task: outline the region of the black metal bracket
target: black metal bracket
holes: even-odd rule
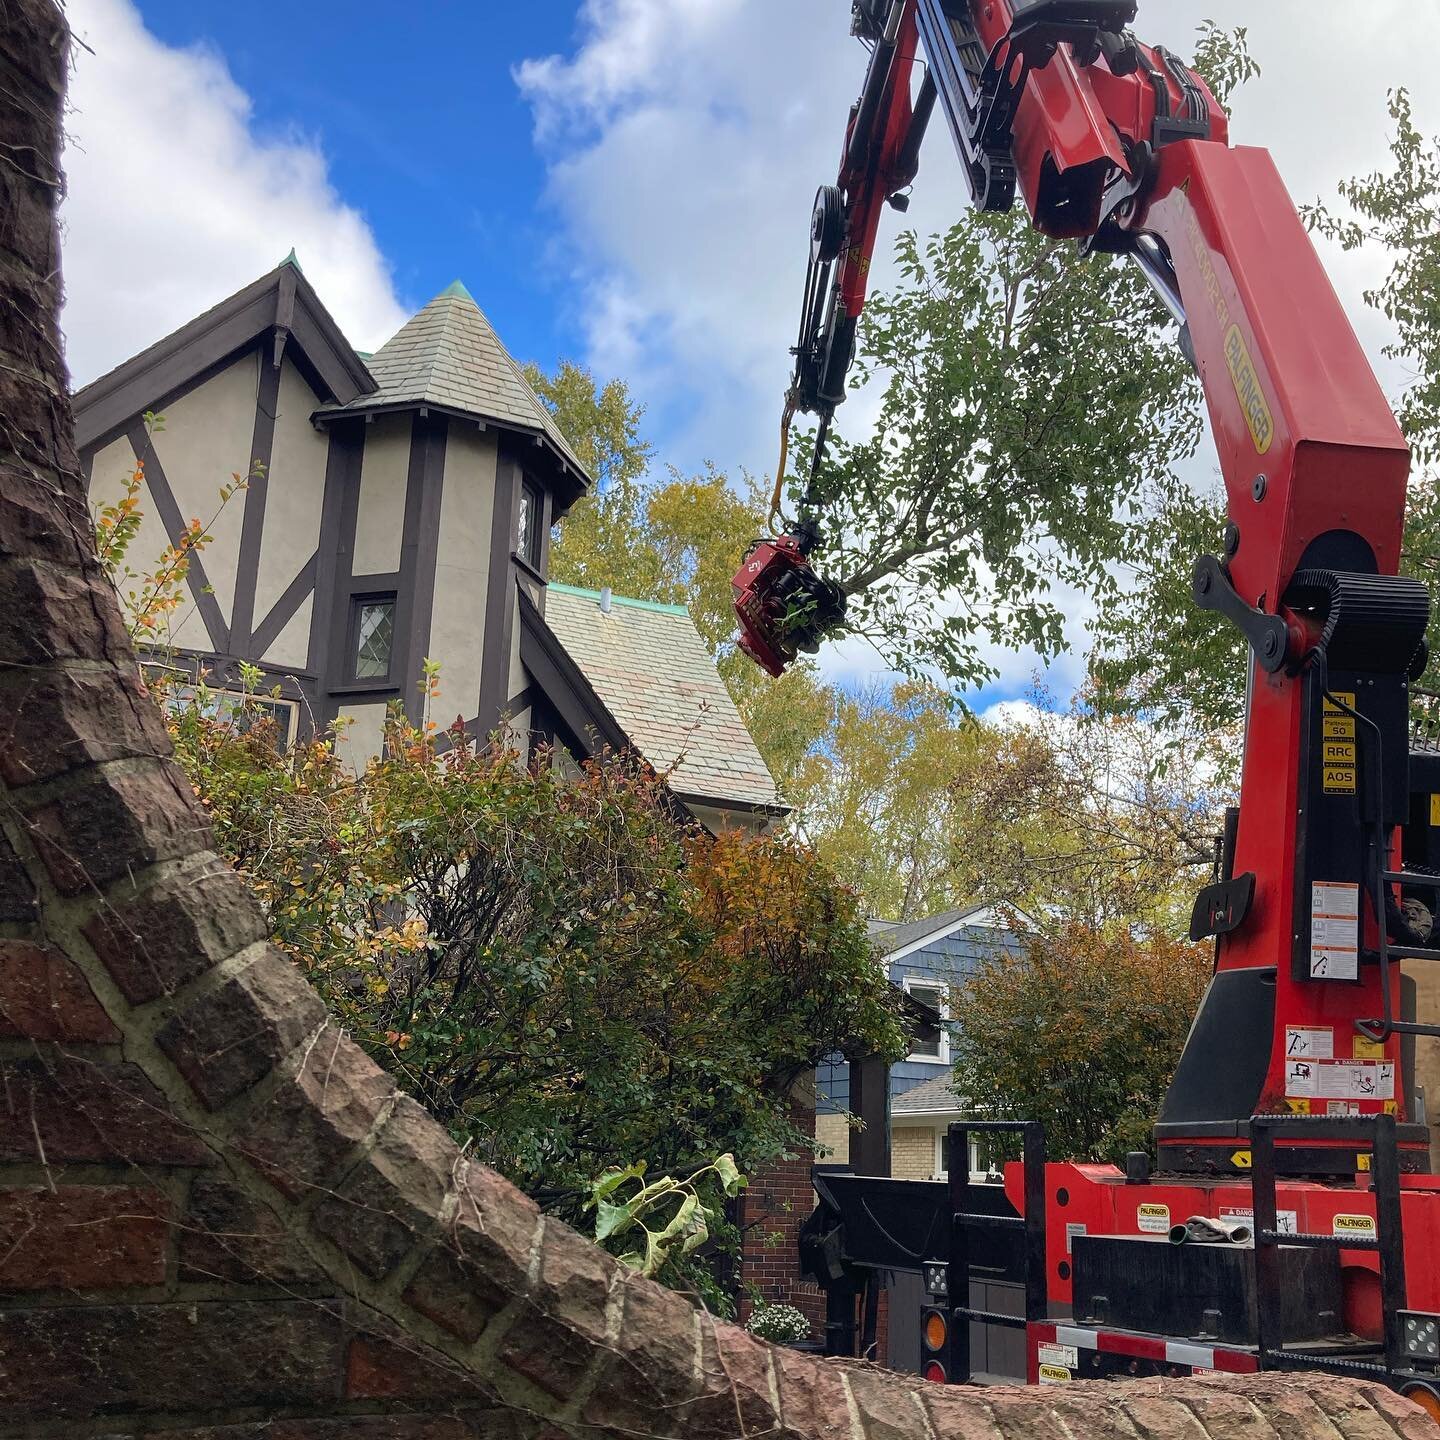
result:
[[[1400,1315],[1407,1301],[1396,1116],[1384,1114],[1360,1116],[1305,1116],[1293,1115],[1255,1115],[1250,1122],[1259,1358],[1262,1369],[1356,1367],[1354,1363],[1286,1349],[1283,1331],[1277,1245],[1377,1252],[1384,1331],[1384,1367],[1369,1367],[1367,1373],[1392,1374],[1401,1368],[1403,1355]],[[1281,1232],[1278,1227],[1275,1141],[1277,1137],[1342,1138],[1359,1131],[1362,1145],[1368,1137],[1377,1226],[1372,1237],[1337,1237],[1333,1235]]]
[[[1045,1191],[1046,1147],[1043,1123],[1032,1121],[962,1121],[951,1124],[948,1131],[949,1159],[948,1179],[951,1226],[947,1286],[951,1315],[961,1323],[950,1325],[950,1365],[947,1372],[952,1383],[966,1384],[972,1380],[969,1321],[1021,1329],[1047,1318]],[[1025,1313],[1023,1318],[983,1310],[970,1306],[969,1230],[976,1225],[1024,1230],[1025,1248]],[[1001,1217],[974,1212],[969,1201],[969,1133],[1015,1133],[1023,1138],[1024,1215],[1019,1217]]]
[[[1251,607],[1238,594],[1222,562],[1215,556],[1205,555],[1197,561],[1193,574],[1194,599],[1200,608],[1219,612],[1234,623],[1242,632],[1263,669],[1270,673],[1278,671],[1287,663],[1288,629],[1283,618]]]
[[[1199,892],[1193,907],[1189,930],[1190,939],[1197,942],[1208,937],[1231,933],[1243,923],[1253,899],[1256,877],[1253,872],[1246,872],[1229,880],[1207,886]]]

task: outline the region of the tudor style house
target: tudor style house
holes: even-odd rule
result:
[[[546,742],[579,761],[603,747],[635,749],[668,777],[676,800],[709,827],[763,827],[787,811],[686,610],[548,584],[550,530],[591,485],[585,469],[464,286],[457,281],[418,312],[373,356],[350,347],[291,253],[276,269],[82,389],[74,397],[77,437],[94,504],[116,499],[137,462],[144,462],[143,523],[131,553],[147,560],[178,539],[189,519],[215,515],[219,488],[237,474],[252,477],[209,527],[214,541],[191,562],[186,599],[170,629],[179,662],[223,695],[245,662],[261,670],[283,731],[292,738],[344,719],[342,747],[357,768],[379,750],[386,707],[398,700],[418,719],[425,661],[440,665],[440,724],[459,714],[470,733],[484,738],[504,728],[523,747]]]

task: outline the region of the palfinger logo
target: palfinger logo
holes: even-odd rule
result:
[[[1227,365],[1250,432],[1258,453],[1264,455],[1270,449],[1274,436],[1274,419],[1262,390],[1260,380],[1238,325],[1232,324],[1225,337],[1225,353]]]

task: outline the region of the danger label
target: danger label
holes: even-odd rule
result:
[[[1051,1343],[1039,1345],[1037,1351],[1039,1363],[1060,1366],[1072,1370],[1079,1367],[1078,1349],[1073,1346]]]
[[[1323,793],[1353,795],[1357,790],[1357,755],[1354,718],[1327,696],[1323,705],[1321,757]],[[1336,692],[1336,698],[1352,708],[1355,704],[1354,692]]]
[[[1217,1213],[1220,1221],[1227,1224],[1242,1224],[1253,1229],[1254,1223],[1254,1216],[1252,1207],[1222,1206]],[[1279,1234],[1298,1234],[1298,1213],[1292,1210],[1278,1210],[1276,1216],[1276,1229]]]
[[[1389,1062],[1302,1060],[1286,1059],[1285,1092],[1287,1096],[1297,1096],[1328,1100],[1393,1100],[1395,1096],[1395,1065]]]
[[[1137,1209],[1137,1227],[1141,1233],[1168,1234],[1171,1227],[1170,1210],[1168,1205],[1151,1202],[1140,1203]]]
[[[1312,886],[1310,975],[1312,979],[1353,980],[1358,977],[1360,896],[1358,883],[1336,882],[1314,882]]]

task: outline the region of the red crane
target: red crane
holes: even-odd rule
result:
[[[798,410],[819,417],[816,463],[844,387],[885,202],[902,209],[937,100],[960,153],[977,206],[1006,210],[1019,195],[1040,231],[1137,261],[1172,313],[1201,379],[1224,477],[1229,514],[1221,556],[1196,557],[1194,600],[1240,627],[1252,658],[1239,815],[1228,828],[1224,874],[1197,900],[1192,936],[1217,936],[1217,965],[1156,1127],[1157,1173],[1148,1180],[1107,1167],[1052,1166],[1045,1184],[1051,1228],[1045,1271],[1048,1302],[1079,1305],[1064,1237],[1067,1226],[1140,1238],[1165,1218],[1256,1209],[1261,1330],[1240,1369],[1276,1364],[1378,1367],[1398,1384],[1427,1386],[1435,1368],[1406,1347],[1416,1334],[1440,1339],[1440,1181],[1428,1175],[1428,1129],[1407,1112],[1402,1045],[1440,1030],[1403,1017],[1400,960],[1440,959],[1408,898],[1434,913],[1440,861],[1440,773],[1409,749],[1409,686],[1425,667],[1429,597],[1419,583],[1397,576],[1410,453],[1268,151],[1229,145],[1227,117],[1201,79],[1170,51],[1134,39],[1135,0],[855,0],[854,30],[872,51],[863,91],[850,116],[838,180],[818,193],[811,226],[811,259],[784,427]],[[818,535],[813,492],[805,496],[795,533],[757,545],[734,580],[743,649],[774,674],[843,621],[844,596],[808,565]],[[1345,1297],[1328,1343],[1306,1356],[1276,1334],[1291,1250],[1339,1255]],[[1118,1321],[1151,1360],[1195,1331]],[[1032,1379],[1056,1328],[1031,1315]],[[1277,1241],[1276,1195],[1291,1229],[1319,1234]],[[1152,1292],[1169,1272],[1141,1269]]]

